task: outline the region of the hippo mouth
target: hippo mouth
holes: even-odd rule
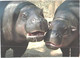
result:
[[[35,32],[27,33],[27,36],[26,36],[28,40],[32,42],[36,41],[40,41],[44,39],[43,38],[45,34],[45,32],[39,31],[33,31]]]
[[[48,46],[49,46],[53,48],[59,48],[63,45],[59,44],[61,45],[57,45],[51,42],[47,42],[45,43],[47,47]]]

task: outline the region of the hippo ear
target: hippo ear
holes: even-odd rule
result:
[[[77,29],[75,26],[71,26],[71,30],[74,31],[78,30]]]

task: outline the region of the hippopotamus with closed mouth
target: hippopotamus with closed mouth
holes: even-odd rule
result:
[[[45,39],[45,43],[48,48],[55,49],[61,48],[63,55],[64,56],[76,56],[74,57],[79,56],[79,1],[77,0],[73,1],[75,0],[70,0],[68,1],[64,1],[57,9],[54,15],[54,18],[50,25],[50,28],[46,34]],[[69,55],[70,53],[70,49],[71,51],[71,55]]]

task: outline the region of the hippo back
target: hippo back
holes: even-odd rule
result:
[[[78,29],[79,19],[79,4],[78,0],[74,1],[70,0],[71,1],[68,1],[67,0],[61,4],[58,8],[55,13],[54,19],[57,18],[61,18],[68,21],[68,25],[70,22],[70,25],[76,26]],[[66,13],[66,14],[65,15],[65,13]]]

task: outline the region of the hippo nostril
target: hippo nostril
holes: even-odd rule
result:
[[[53,31],[52,34],[54,34],[56,36],[60,35],[55,31]]]
[[[56,33],[56,37],[57,36],[60,34]]]
[[[57,37],[62,38],[62,36],[60,35]]]

